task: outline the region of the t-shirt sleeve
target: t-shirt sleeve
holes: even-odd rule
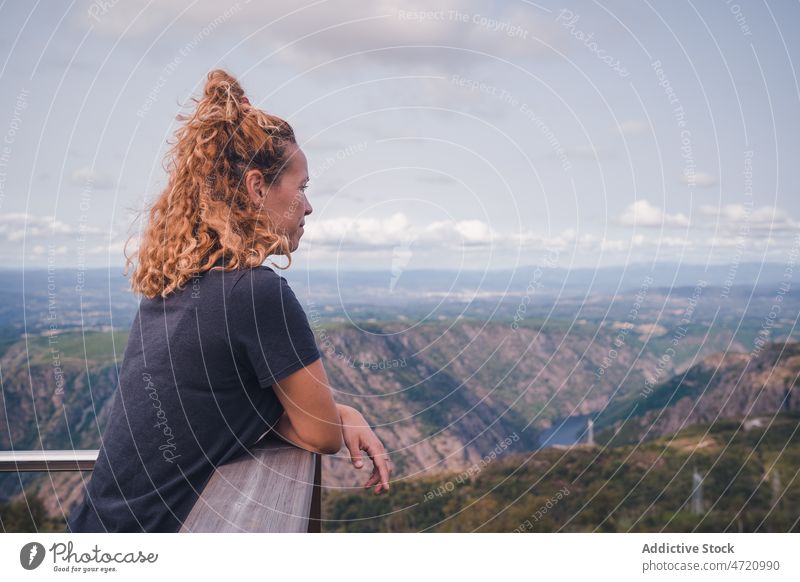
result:
[[[229,295],[228,320],[231,343],[236,358],[250,366],[257,378],[261,388],[269,387],[321,357],[314,335],[304,311],[287,280],[268,268],[262,267],[247,270],[234,284]]]

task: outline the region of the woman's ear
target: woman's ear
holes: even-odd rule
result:
[[[245,174],[245,184],[250,200],[255,206],[259,207],[263,204],[266,193],[265,181],[260,171],[256,169],[252,169]]]

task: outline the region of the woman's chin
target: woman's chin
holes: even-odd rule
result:
[[[294,238],[294,242],[292,252],[293,252],[299,247],[301,239],[304,233],[304,230],[301,226],[300,228],[297,232]]]

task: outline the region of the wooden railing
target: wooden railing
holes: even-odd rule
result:
[[[321,515],[321,456],[298,448],[277,439],[268,437],[255,445],[248,454],[216,469],[181,528],[181,533],[207,532],[319,532]],[[92,470],[98,455],[98,450],[51,450],[47,451],[0,451],[0,472],[73,471]]]
[[[180,532],[319,532],[321,508],[320,484],[321,474],[321,456],[298,448],[282,441],[269,439],[258,443],[245,455],[216,469],[184,523]]]

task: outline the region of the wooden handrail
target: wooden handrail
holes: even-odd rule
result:
[[[249,453],[217,468],[201,493],[180,531],[181,533],[204,532],[319,532],[321,520],[321,455],[300,449],[269,435],[253,447]],[[75,471],[93,470],[99,450],[50,450],[46,451],[0,451],[0,472]]]
[[[180,531],[184,533],[211,532],[319,532],[321,513],[321,456],[293,446],[274,437],[267,437],[252,448],[248,454],[217,468],[201,493]]]

